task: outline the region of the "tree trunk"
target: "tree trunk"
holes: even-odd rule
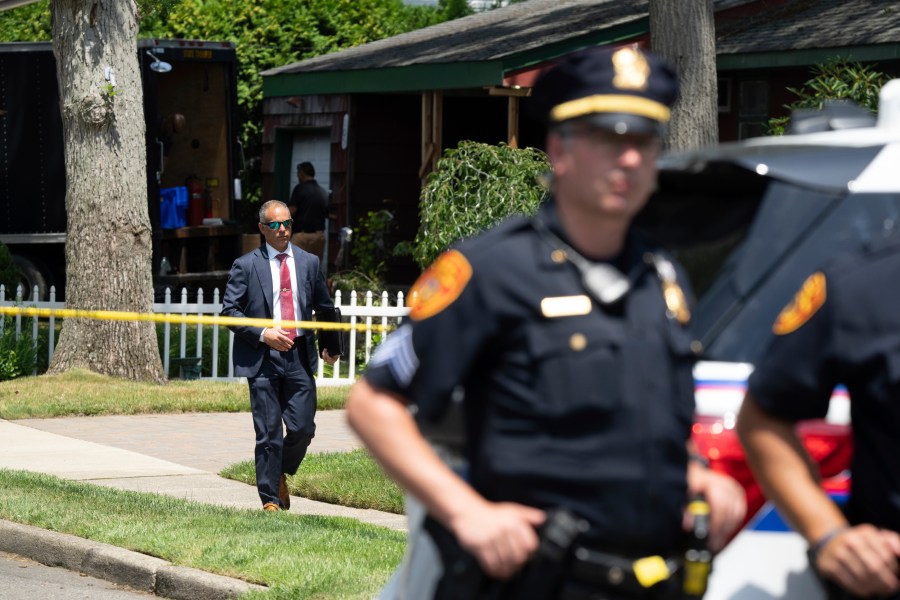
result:
[[[147,200],[145,135],[142,86],[136,52],[137,12],[134,0],[51,0],[54,54],[56,58],[64,136],[67,187],[66,308],[147,312],[152,311],[151,234]],[[81,367],[103,374],[145,381],[164,382],[154,323],[65,318],[50,369],[53,373]]]
[[[664,58],[677,69],[680,83],[680,96],[673,110],[667,147],[674,149],[689,149],[712,145],[718,142],[718,116],[714,13],[712,0],[650,0],[649,13],[651,44],[653,52]]]

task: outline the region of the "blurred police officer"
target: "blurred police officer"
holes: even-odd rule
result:
[[[810,543],[810,561],[825,581],[831,600],[870,597],[900,599],[900,416],[900,271],[900,241],[887,239],[866,250],[839,259],[809,277],[790,304],[781,312],[773,328],[775,335],[768,350],[750,378],[748,394],[739,415],[738,430],[758,480],[788,520]],[[851,398],[850,408],[854,439],[851,495],[844,514],[818,485],[819,476],[793,429],[799,419],[825,418],[834,386],[844,384]]]
[[[733,481],[689,461],[689,440],[694,406],[692,367],[698,347],[689,335],[690,310],[686,282],[670,259],[632,233],[631,222],[655,188],[657,155],[678,87],[672,70],[650,54],[631,48],[592,50],[570,55],[538,80],[531,99],[548,123],[547,151],[553,167],[552,197],[533,218],[515,218],[444,253],[413,285],[410,321],[387,339],[349,396],[348,420],[389,474],[423,504],[430,518],[466,551],[492,580],[477,595],[483,597],[565,597],[574,598],[679,597],[679,589],[671,583],[683,539],[684,509],[690,493],[705,493],[712,506],[712,543],[720,547],[744,514],[743,490]],[[550,590],[522,589],[522,580],[546,583],[547,577],[529,579],[523,566],[539,551],[541,529],[556,509],[565,509],[588,528],[562,550],[566,565]],[[462,406],[465,442],[461,450],[469,469],[461,475],[447,467],[423,435],[455,409]],[[649,578],[631,571],[634,559],[661,556]],[[448,564],[443,541],[439,545],[447,578],[464,579],[463,562]]]

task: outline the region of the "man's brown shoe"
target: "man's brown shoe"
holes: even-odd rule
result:
[[[282,474],[280,479],[279,492],[279,500],[283,509],[286,510],[290,510],[290,492],[287,485],[286,479],[286,475]]]
[[[263,510],[269,512],[277,512],[281,510],[281,509],[277,504],[273,503],[267,503],[263,505]]]

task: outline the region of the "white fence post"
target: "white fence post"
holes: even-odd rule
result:
[[[49,321],[48,344],[48,365],[50,364],[55,348],[55,328],[56,318],[54,314],[51,314]],[[52,305],[56,303],[56,291],[55,286],[51,286],[49,296],[49,301]]]
[[[170,335],[171,329],[169,321],[164,323],[163,348],[163,368],[165,376],[168,377],[170,361],[169,351],[170,349]],[[164,302],[163,309],[161,312],[169,314],[171,313],[171,288],[166,288],[164,295]],[[155,305],[154,310],[158,310]]]

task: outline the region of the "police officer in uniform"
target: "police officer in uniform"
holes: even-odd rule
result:
[[[437,597],[533,598],[680,598],[676,580],[688,495],[704,493],[711,504],[711,545],[720,547],[745,514],[743,490],[732,480],[688,460],[694,406],[692,368],[698,348],[689,333],[690,311],[687,283],[672,260],[632,232],[631,221],[650,196],[656,181],[656,159],[678,86],[673,71],[652,55],[630,47],[585,51],[566,57],[536,83],[532,100],[548,122],[547,152],[553,166],[552,197],[533,218],[515,218],[444,253],[420,278],[411,291],[410,322],[391,334],[370,362],[364,377],[352,390],[347,406],[348,420],[388,473],[425,507],[429,519],[471,556],[489,579],[477,592],[435,593]],[[553,586],[540,592],[527,581],[544,586],[550,577],[529,578],[525,566],[542,548],[541,532],[559,508],[577,522],[577,538],[561,547]],[[459,409],[463,424],[465,473],[452,470],[423,435]],[[460,581],[468,576],[458,563],[449,564],[440,542],[445,580]],[[635,560],[656,557],[649,573],[633,572]],[[420,590],[406,597],[429,597]]]
[[[900,240],[888,238],[865,250],[834,260],[827,268],[811,275],[776,320],[772,344],[750,377],[749,390],[738,419],[738,430],[757,479],[788,521],[810,542],[809,560],[825,583],[829,599],[872,598],[900,598],[900,407]],[[844,512],[832,502],[818,484],[818,475],[793,428],[798,420],[825,418],[834,386],[842,383],[849,392],[854,443],[851,496]]]

